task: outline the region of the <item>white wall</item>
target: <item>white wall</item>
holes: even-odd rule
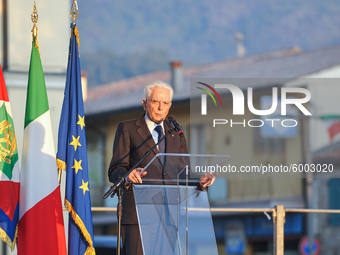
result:
[[[70,26],[71,20],[69,16],[71,5],[70,0],[35,0],[39,17],[37,25],[38,31],[38,40],[40,47],[42,61],[45,72],[65,72],[67,63],[69,39],[70,35]],[[33,8],[34,1],[12,0],[8,0],[8,57],[9,70],[18,70],[27,72],[28,68],[32,42],[32,31],[33,24],[31,20],[31,16]]]

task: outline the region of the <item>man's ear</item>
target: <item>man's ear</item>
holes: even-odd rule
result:
[[[144,111],[145,109],[146,111],[146,106],[147,100],[143,99],[142,102]]]

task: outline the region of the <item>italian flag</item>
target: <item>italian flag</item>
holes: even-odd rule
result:
[[[17,236],[17,229],[19,205],[19,189],[20,185],[19,181],[20,171],[19,167],[17,146],[11,109],[1,67],[0,65],[0,195],[0,236],[2,240],[8,244],[12,251],[14,250]]]
[[[340,115],[326,115],[321,117],[324,125],[327,129],[331,140],[338,134],[340,133]]]
[[[23,148],[22,167],[21,166],[20,186],[19,224],[18,233],[18,255],[57,255],[66,254],[66,244],[61,202],[60,188],[58,180],[55,153],[47,94],[37,39],[35,36],[33,39],[28,81]]]

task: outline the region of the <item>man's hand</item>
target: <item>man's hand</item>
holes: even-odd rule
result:
[[[200,177],[200,182],[203,187],[207,187],[213,184],[216,178],[217,173],[206,173]]]
[[[142,183],[142,181],[141,177],[145,176],[147,173],[145,170],[140,176],[140,172],[143,171],[143,168],[137,168],[135,169],[128,175],[127,180],[128,181],[134,183]]]

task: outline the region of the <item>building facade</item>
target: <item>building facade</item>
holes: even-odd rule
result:
[[[172,73],[160,72],[136,77],[112,83],[88,91],[88,99],[85,105],[85,112],[87,120],[88,142],[92,141],[89,157],[94,159],[96,184],[92,189],[92,200],[98,205],[115,206],[116,202],[112,200],[102,202],[100,198],[108,187],[107,170],[112,154],[112,148],[116,127],[120,121],[138,117],[143,113],[142,103],[144,86],[153,80],[163,80],[172,84],[175,92],[170,113],[175,116],[184,129],[187,139],[190,153],[223,154],[232,156],[228,164],[236,167],[268,165],[277,166],[309,162],[310,152],[328,144],[327,130],[323,128],[320,119],[306,121],[296,115],[299,124],[291,136],[264,136],[260,128],[253,128],[246,124],[249,120],[260,118],[245,108],[244,116],[233,116],[232,94],[228,92],[220,94],[224,108],[215,107],[211,101],[207,106],[211,117],[231,119],[240,124],[234,128],[223,126],[213,127],[211,122],[206,122],[200,114],[191,110],[200,108],[200,98],[193,95],[190,90],[190,81],[202,81],[208,78],[227,78],[237,80],[247,79],[253,82],[241,88],[243,93],[247,98],[247,87],[253,87],[253,107],[260,110],[262,97],[272,97],[273,87],[280,88],[302,87],[311,91],[313,97],[305,106],[316,118],[318,114],[329,112],[332,106],[327,104],[327,93],[317,85],[313,85],[312,75],[324,73],[325,77],[339,77],[339,61],[336,56],[340,53],[340,46],[329,48],[303,52],[295,48],[290,50],[270,53],[221,62],[208,65],[189,68],[183,68],[177,63],[172,65]],[[308,208],[306,193],[306,180],[302,174],[292,176],[257,178],[247,175],[233,176],[221,173],[209,191],[211,207],[238,208],[272,208],[276,205],[283,205],[287,208]],[[237,240],[243,244],[243,254],[272,254],[273,224],[264,214],[239,214],[213,213],[217,241],[220,253],[227,252],[233,236],[239,236]],[[306,214],[291,214],[286,216],[285,231],[286,254],[298,254],[299,241],[308,231]],[[99,231],[105,215],[99,216],[93,220]],[[332,94],[336,95],[340,88],[332,87]],[[113,234],[115,230],[106,228],[104,232]],[[294,93],[290,95],[298,99],[302,94]]]

